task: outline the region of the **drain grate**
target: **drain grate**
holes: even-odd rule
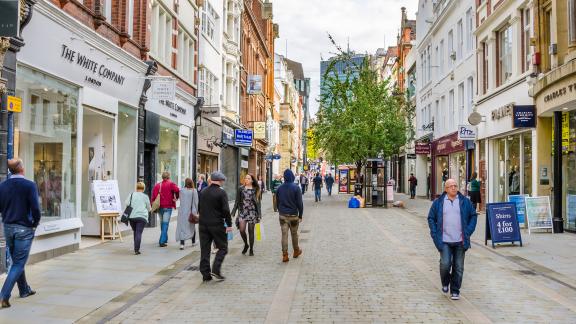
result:
[[[199,271],[199,267],[197,266],[191,266],[186,269],[188,271]]]
[[[519,270],[517,271],[521,273],[521,274],[534,276],[538,274],[537,273],[531,270]]]

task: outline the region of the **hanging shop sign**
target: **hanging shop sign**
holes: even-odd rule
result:
[[[252,146],[253,137],[253,133],[252,130],[248,130],[238,129],[236,130],[235,131],[235,145],[238,146],[245,146],[249,147]]]
[[[523,227],[524,227],[526,222],[525,217],[525,209],[526,211],[525,202],[525,197],[530,197],[527,195],[509,195],[508,197],[508,201],[515,204],[516,206],[516,214],[518,219],[518,223]]]
[[[150,100],[159,100],[174,101],[176,96],[176,80],[172,78],[155,78],[151,81],[150,96]]]
[[[477,127],[476,126],[468,125],[459,125],[458,128],[458,139],[461,140],[476,140],[478,135]]]
[[[222,128],[222,142],[229,145],[234,145],[234,130],[232,127],[225,125],[223,125]]]
[[[550,196],[541,196],[539,197],[525,197],[526,215],[528,225],[529,235],[533,229],[553,229],[551,210],[550,203]]]
[[[19,0],[0,0],[0,36],[5,37],[18,37],[19,19],[20,18],[19,11]]]
[[[248,86],[247,93],[250,95],[257,95],[262,93],[262,76],[260,75],[249,75],[248,78]]]
[[[431,151],[430,144],[429,142],[416,142],[415,145],[415,153],[419,155],[426,155],[430,154]]]
[[[495,248],[495,243],[512,243],[519,242],[522,247],[522,241],[516,211],[516,203],[505,202],[503,203],[490,203],[486,205],[486,212],[487,214],[486,219],[485,246],[488,240],[492,240],[492,247]]]
[[[515,105],[512,112],[513,116],[512,121],[513,125],[511,126],[514,128],[536,128],[536,109],[534,105]]]
[[[13,96],[7,96],[7,111],[12,112],[16,112],[20,113],[22,108],[22,106],[21,108],[22,102],[21,98]]]
[[[266,122],[254,122],[254,139],[266,139]]]
[[[121,206],[121,202],[117,180],[93,180],[92,185],[92,189],[95,202],[96,208],[98,214],[113,213],[119,213],[122,211]]]

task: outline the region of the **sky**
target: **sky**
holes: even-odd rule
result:
[[[349,38],[350,49],[358,53],[374,54],[378,48],[391,46],[395,46],[401,20],[401,7],[406,7],[408,19],[415,19],[419,0],[272,0],[274,13],[273,21],[279,25],[280,38],[276,39],[275,46],[275,52],[303,64],[305,76],[311,78],[310,115],[314,117],[318,109],[317,99],[319,95],[320,67],[321,56],[326,59],[332,56],[336,51],[328,38],[329,32],[341,47],[345,49]]]

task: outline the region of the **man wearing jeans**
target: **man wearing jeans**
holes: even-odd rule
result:
[[[2,288],[0,297],[1,307],[4,308],[10,307],[9,301],[13,287],[17,283],[21,299],[35,294],[36,292],[31,289],[27,282],[24,269],[29,255],[36,227],[38,226],[41,216],[39,204],[37,187],[35,183],[24,178],[24,169],[22,160],[18,159],[12,159],[8,161],[8,168],[12,175],[11,178],[0,184],[0,211],[2,218],[7,247],[12,260],[12,265]]]
[[[162,182],[156,184],[153,190],[151,202],[155,200],[158,195],[160,195],[160,207],[158,211],[161,223],[161,233],[159,241],[159,247],[166,247],[168,239],[168,230],[172,212],[176,207],[176,202],[179,197],[179,189],[177,185],[170,181],[170,173],[165,170],[162,174]]]
[[[465,252],[470,248],[470,238],[475,229],[477,221],[477,215],[476,211],[473,207],[471,201],[459,192],[456,181],[452,179],[448,179],[445,183],[445,192],[437,199],[433,203],[428,216],[428,222],[432,239],[437,249],[440,253],[440,274],[442,286],[442,291],[447,294],[450,289],[452,301],[460,299],[460,289],[463,277]]]
[[[298,244],[298,230],[299,224],[302,220],[303,211],[302,192],[294,182],[295,177],[291,170],[287,169],[284,173],[284,178],[285,182],[278,188],[276,193],[277,197],[277,202],[279,214],[279,219],[282,232],[282,242],[283,262],[289,262],[288,251],[288,231],[290,230],[292,238],[292,243],[294,252],[293,257],[296,258],[303,253]]]

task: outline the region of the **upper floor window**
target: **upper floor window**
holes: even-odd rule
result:
[[[218,14],[210,3],[206,1],[203,7],[202,12],[202,22],[201,27],[202,31],[206,36],[208,38],[213,41],[216,41],[217,31],[217,22],[219,18]]]
[[[193,83],[195,68],[195,41],[187,32],[180,28],[178,32],[178,51],[177,58],[178,56],[177,70],[183,77]]]
[[[471,8],[467,10],[466,15],[466,49],[469,51],[473,50],[474,46],[474,38],[473,34],[474,26],[474,15],[472,12],[472,8]]]
[[[167,10],[162,7],[156,0],[152,6],[152,22],[151,27],[152,31],[151,36],[151,54],[159,61],[170,67],[172,48],[172,17]]]
[[[439,69],[441,75],[444,71],[444,50],[444,41],[443,38],[440,42],[439,57]]]
[[[489,75],[488,60],[489,56],[488,49],[488,45],[486,41],[481,42],[482,52],[482,58],[481,62],[482,68],[482,94],[486,94],[488,89],[488,79]]]
[[[531,9],[527,8],[522,10],[522,24],[523,28],[522,33],[522,59],[523,57],[522,64],[522,71],[525,72],[529,70],[531,62],[530,40],[531,34],[531,23],[532,19],[531,18],[530,10]]]
[[[457,60],[459,60],[463,58],[463,51],[464,37],[463,33],[464,33],[462,20],[459,20],[457,24],[457,45],[456,52]]]
[[[448,58],[449,66],[452,66],[454,59],[455,61],[456,55],[454,51],[454,43],[453,30],[450,30],[448,34]]]
[[[568,0],[568,21],[569,37],[569,41],[571,45],[576,45],[576,0]]]
[[[499,86],[507,82],[512,76],[512,27],[509,25],[498,31],[498,45],[497,50],[498,64],[498,68],[499,72],[497,85]]]
[[[199,71],[199,95],[205,99],[205,105],[209,106],[218,104],[218,98],[216,97],[218,81],[217,77],[215,75],[205,68],[201,68]]]

